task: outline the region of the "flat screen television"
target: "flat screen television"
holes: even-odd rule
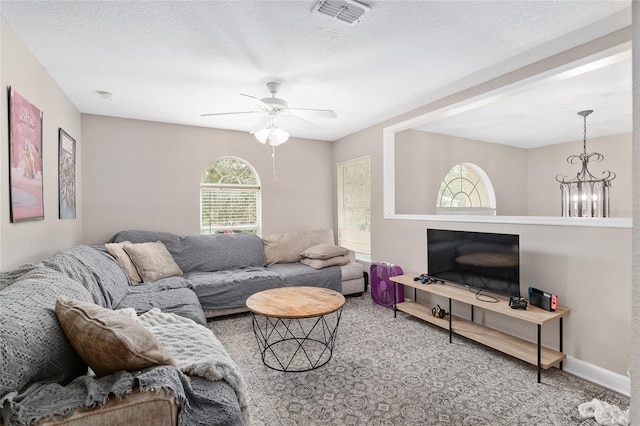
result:
[[[428,276],[449,282],[466,286],[479,291],[484,290],[506,296],[520,296],[519,245],[519,235],[435,229],[427,229],[427,240]]]

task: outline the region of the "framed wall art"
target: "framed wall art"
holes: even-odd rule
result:
[[[44,219],[42,156],[42,136],[43,114],[41,110],[36,107],[9,86],[9,128],[10,196],[10,215],[12,223]]]
[[[76,219],[76,176],[75,172],[76,152],[76,141],[61,128],[59,128],[59,219]]]

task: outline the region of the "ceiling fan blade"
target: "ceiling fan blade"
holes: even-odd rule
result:
[[[262,113],[262,111],[244,111],[240,112],[231,112],[215,113],[201,114],[201,116],[214,116],[229,115],[248,114]]]
[[[270,106],[262,101],[262,99],[256,97],[251,95],[243,94],[239,94],[242,96],[248,97],[257,101],[259,105],[267,110],[271,110],[272,109],[271,106]]]
[[[309,116],[325,118],[338,118],[335,112],[331,110],[317,109],[295,108],[288,108],[288,110],[293,111],[297,113],[305,114]]]
[[[307,120],[292,114],[282,114],[281,113],[280,118],[295,126],[300,127],[300,124],[301,125],[308,128],[310,126],[314,127],[318,129],[322,129],[322,127],[318,125]]]

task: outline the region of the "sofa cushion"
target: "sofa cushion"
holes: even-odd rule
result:
[[[248,234],[239,234],[227,234],[197,235],[181,237],[182,246],[178,254],[187,271],[213,272],[246,267],[262,267],[266,265],[263,243],[259,236]]]
[[[320,269],[316,269],[299,262],[294,263],[274,264],[268,268],[281,276],[284,281],[284,286],[312,286],[328,288],[336,291],[341,292],[341,271],[339,266],[328,267]]]
[[[263,242],[258,236],[250,234],[223,234],[180,236],[172,233],[134,230],[117,232],[110,241],[117,242],[129,241],[135,243],[154,241],[162,241],[182,271],[186,273],[191,271],[212,272],[245,267],[262,267],[266,265]]]
[[[362,263],[351,261],[344,265],[340,266],[341,272],[341,279],[343,282],[349,280],[360,278],[363,278],[363,273],[364,271]]]
[[[142,282],[142,279],[139,274],[137,270],[130,257],[124,249],[123,247],[124,243],[131,243],[127,241],[122,243],[109,243],[104,245],[106,249],[116,260],[122,267],[129,278],[132,284],[138,284]]]
[[[59,297],[56,302],[55,312],[66,335],[77,352],[99,377],[105,376],[120,370],[133,371],[160,365],[175,365],[173,358],[149,331],[136,321],[116,311],[110,310],[89,302],[80,301],[65,297]]]
[[[7,393],[18,391],[26,385],[36,382],[54,382],[66,384],[76,377],[87,372],[87,367],[66,338],[54,312],[56,298],[60,296],[72,297],[80,300],[91,301],[92,297],[85,287],[57,271],[40,265],[20,269],[19,275],[14,272],[0,272],[0,282],[4,282],[8,278],[12,284],[0,290],[0,369],[0,403]]]
[[[303,231],[281,234],[276,234],[263,237],[266,260],[268,265],[272,265],[278,263],[286,263],[299,262],[302,258],[302,252],[311,247],[321,243],[330,244],[334,244],[333,230],[329,229],[319,229],[311,231]]]
[[[92,296],[95,303],[108,308],[115,307],[127,293],[130,286],[128,278],[123,269],[111,255],[107,252],[103,244],[93,246],[79,245],[59,252],[49,258],[42,261],[43,265],[56,270],[82,284]]]
[[[134,244],[130,243],[123,243],[123,249],[129,256],[140,276],[144,282],[152,282],[164,278],[182,275],[182,271],[176,263],[164,244],[160,241],[150,242]]]
[[[349,249],[333,244],[322,243],[313,246],[303,251],[301,254],[302,257],[310,259],[327,259],[338,256],[344,256],[349,253]]]
[[[320,269],[325,268],[331,266],[340,266],[345,265],[349,263],[349,259],[345,256],[337,256],[326,259],[312,259],[304,258],[299,261],[306,265],[310,266],[315,269]]]
[[[134,308],[137,314],[142,314],[154,308],[159,308],[162,312],[173,313],[192,320],[202,325],[206,325],[206,321],[203,310],[196,294],[190,288],[166,288],[161,291],[137,292],[132,292],[125,297],[117,308],[119,309],[128,308]],[[153,288],[159,284],[154,283],[147,285]],[[137,289],[144,284],[134,287]]]
[[[285,286],[281,275],[270,268],[260,267],[248,267],[214,272],[191,272],[186,275],[201,304],[204,311],[245,307],[246,300],[250,295],[263,290]]]

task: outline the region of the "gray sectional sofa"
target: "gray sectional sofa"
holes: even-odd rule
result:
[[[140,424],[141,419],[159,425],[189,424],[236,425],[246,423],[248,413],[241,378],[216,380],[189,375],[172,365],[157,365],[137,370],[123,370],[99,378],[92,374],[73,339],[65,333],[56,316],[58,298],[68,298],[110,310],[128,310],[144,317],[156,310],[190,319],[189,324],[199,327],[206,326],[206,318],[246,310],[245,301],[251,294],[264,289],[286,286],[309,285],[331,288],[346,294],[358,294],[364,291],[363,266],[353,261],[353,253],[322,259],[303,259],[302,252],[313,245],[334,243],[331,229],[268,236],[263,239],[253,235],[231,234],[183,236],[164,232],[124,231],[116,234],[109,243],[126,245],[161,241],[178,268],[172,275],[150,282],[133,283],[121,263],[108,251],[105,243],[77,246],[59,252],[36,265],[25,265],[0,275],[0,425],[43,424],[91,425],[100,424]],[[221,347],[218,358],[204,361],[233,367],[234,363]]]
[[[346,295],[361,294],[364,290],[363,266],[350,258],[348,263],[315,269],[300,262],[304,249],[320,244],[333,244],[333,232],[329,228],[268,236],[262,238],[249,234],[224,234],[183,236],[171,233],[133,230],[119,232],[111,238],[110,243],[140,243],[161,241],[182,271],[182,275],[165,278],[150,284],[134,285],[131,290],[141,286],[152,288],[158,285],[169,288],[189,288],[194,291],[207,318],[246,311],[245,300],[254,293],[267,289],[288,286],[317,286],[333,289]]]

